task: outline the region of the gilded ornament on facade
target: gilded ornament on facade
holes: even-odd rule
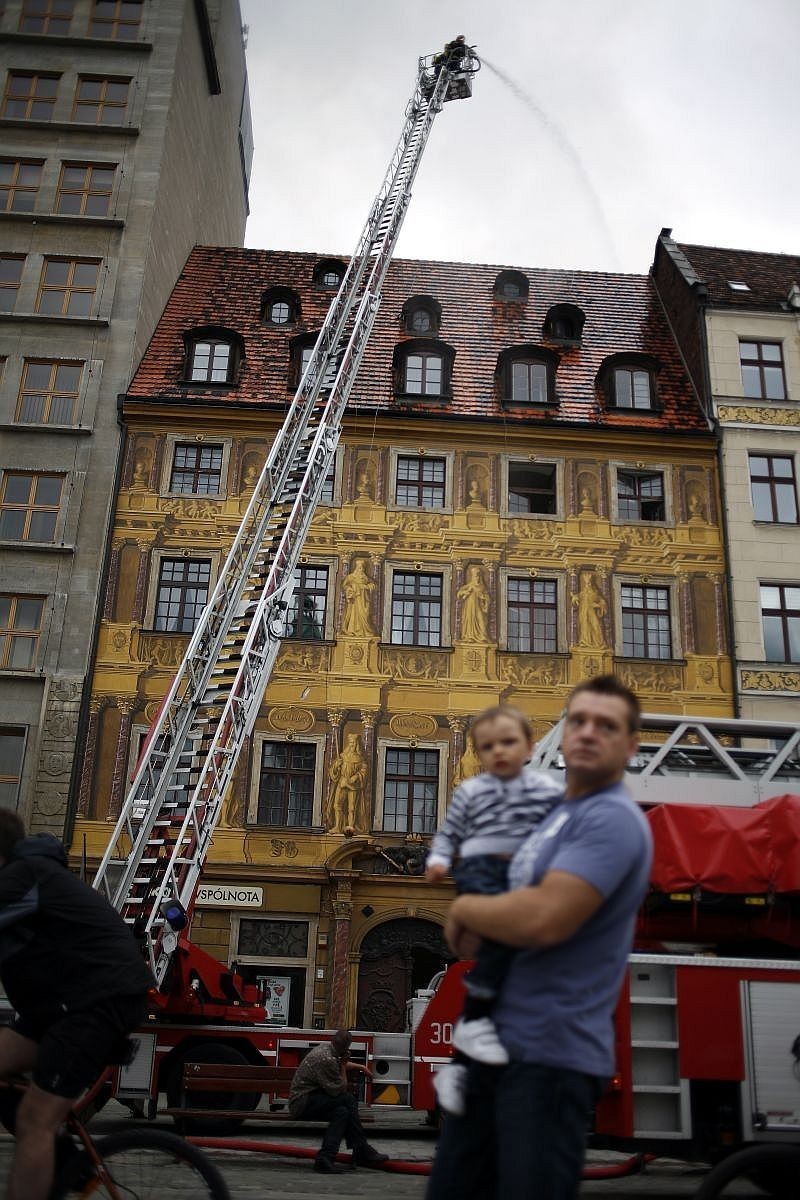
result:
[[[267,716],[267,723],[274,729],[279,731],[299,733],[306,732],[313,728],[315,721],[314,714],[308,709],[291,706],[280,706],[271,709]]]
[[[289,839],[271,839],[270,843],[271,857],[285,857],[291,859],[297,858],[299,851],[296,841]]]
[[[800,693],[800,671],[756,670],[741,670],[741,685],[743,689],[757,691],[786,691],[796,694]]]
[[[394,714],[389,723],[389,727],[394,737],[406,739],[418,739],[432,736],[437,731],[437,722],[433,717],[426,714],[414,713]]]
[[[736,423],[744,423],[795,426],[800,425],[800,410],[793,409],[743,406],[722,405],[718,406],[718,416],[721,421]]]

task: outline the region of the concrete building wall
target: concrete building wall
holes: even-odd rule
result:
[[[19,781],[6,779],[1,801],[15,804],[33,827],[62,831],[74,761],[81,750],[80,703],[91,654],[108,524],[120,445],[117,405],[191,246],[205,240],[242,244],[247,202],[239,159],[237,131],[245,77],[239,4],[218,5],[208,21],[193,0],[146,2],[136,41],[89,37],[90,0],[77,0],[68,33],[56,35],[20,32],[21,1],[10,0],[0,18],[0,38],[8,71],[59,75],[55,103],[47,119],[0,115],[0,157],[42,162],[41,179],[32,210],[0,212],[0,252],[24,260],[17,300],[0,315],[0,354],[6,360],[0,380],[0,489],[9,471],[53,473],[64,479],[54,540],[44,543],[12,537],[0,543],[3,594],[43,598],[44,608],[35,661],[21,670],[0,666],[0,735],[25,748]],[[18,420],[18,399],[27,359],[82,363],[82,375],[71,421],[64,425]],[[44,260],[58,256],[99,262],[97,285],[88,316],[45,315],[37,311]],[[64,162],[113,166],[116,173],[105,216],[64,215],[56,211],[59,180]],[[80,77],[130,79],[127,107],[119,125],[75,121],[74,104]],[[210,180],[206,162],[219,164]],[[8,74],[3,72],[0,88],[5,95]]]

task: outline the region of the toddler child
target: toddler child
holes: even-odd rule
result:
[[[507,890],[507,874],[510,858],[535,827],[563,797],[563,788],[551,777],[528,766],[533,747],[532,725],[525,714],[511,706],[502,705],[484,710],[471,721],[470,736],[483,772],[463,782],[455,791],[445,819],[434,838],[426,865],[426,878],[430,883],[443,880],[457,854],[453,875],[459,892],[494,894]],[[503,1066],[509,1058],[497,1035],[491,1013],[516,949],[484,938],[472,970],[465,975],[466,997],[462,1014],[453,1032],[454,1064],[437,1071],[433,1082],[442,1109],[460,1116],[463,1112],[467,1060]]]

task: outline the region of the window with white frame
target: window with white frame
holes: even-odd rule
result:
[[[382,805],[382,829],[386,832],[396,832],[406,834],[431,834],[435,832],[438,822],[440,782],[440,750],[436,748],[386,746],[384,751]]]
[[[514,516],[521,515],[554,515],[558,513],[559,472],[557,462],[510,460],[505,463],[505,494],[504,515]]]
[[[800,663],[800,584],[762,583],[760,587],[760,597],[765,656],[766,662],[791,663]]]
[[[320,564],[302,564],[294,570],[294,589],[286,615],[285,637],[304,640],[323,640],[326,635],[326,617],[329,580],[329,566]]]
[[[555,653],[558,648],[558,587],[556,579],[542,579],[509,575],[506,582],[507,616],[507,647],[509,651],[520,652]]]
[[[417,571],[394,570],[392,576],[390,642],[394,644],[438,647],[443,644],[443,578],[441,574],[430,574]]]
[[[324,756],[325,736],[306,736],[297,740],[279,736],[259,734],[255,737],[254,762],[247,822],[252,825],[297,828],[308,828],[321,825],[321,793],[323,778],[321,767]]]
[[[621,522],[635,521],[662,522],[666,518],[664,472],[617,469],[617,513]]]
[[[791,455],[756,454],[751,453],[748,458],[754,519],[758,521],[792,524],[798,524],[798,509],[794,459]]]
[[[175,633],[192,633],[201,614],[208,601],[212,574],[212,560],[200,559],[164,557],[160,561],[153,630]]]
[[[667,660],[673,657],[670,596],[670,587],[655,586],[622,582],[620,586],[620,608],[622,656],[660,660]]]

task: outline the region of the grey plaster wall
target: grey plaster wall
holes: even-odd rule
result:
[[[99,594],[120,445],[116,397],[124,391],[191,247],[198,241],[242,245],[247,207],[238,154],[238,123],[245,73],[238,3],[214,4],[209,14],[222,91],[211,93],[195,0],[149,0],[137,43],[86,38],[91,0],[77,0],[68,37],[36,36],[18,33],[21,0],[9,0],[0,21],[0,43],[8,70],[59,73],[57,100],[50,121],[0,120],[0,155],[45,160],[34,214],[0,213],[0,251],[26,257],[14,311],[0,315],[0,355],[5,359],[0,384],[0,476],[10,469],[53,472],[64,476],[62,504],[53,544],[0,542],[0,592],[46,597],[35,671],[0,670],[0,732],[26,729],[26,753],[16,806],[32,827],[63,831],[71,775],[79,755],[78,716],[101,599]],[[15,415],[25,359],[81,361],[85,363],[74,423],[64,427],[18,423]],[[44,256],[55,255],[100,259],[99,283],[89,318],[39,316],[35,310]],[[62,161],[115,164],[118,172],[107,218],[63,217],[53,211]],[[130,102],[121,127],[90,126],[72,120],[73,99],[80,74],[130,78]]]

